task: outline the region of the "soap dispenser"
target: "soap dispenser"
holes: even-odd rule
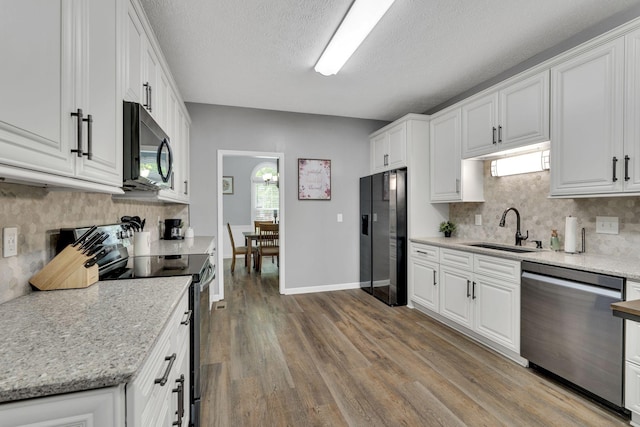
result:
[[[550,245],[551,249],[555,251],[559,251],[560,249],[560,244],[558,234],[556,229],[553,229],[551,233]]]

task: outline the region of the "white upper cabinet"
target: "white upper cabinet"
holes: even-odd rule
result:
[[[143,81],[143,54],[146,48],[146,37],[142,23],[135,9],[131,3],[127,1],[127,17],[125,29],[125,55],[126,61],[124,83],[124,100],[134,102],[141,103],[144,94]]]
[[[593,47],[578,55],[570,58],[551,69],[552,87],[552,111],[551,195],[580,195],[617,192],[622,190],[624,181],[622,173],[623,156],[624,50],[624,36],[606,43]]]
[[[626,69],[625,110],[624,137],[623,176],[623,180],[624,190],[630,192],[640,192],[640,152],[640,112],[640,30],[637,30],[626,36],[626,59],[627,67]]]
[[[549,71],[544,71],[532,76],[526,77],[519,77],[500,88],[462,103],[462,158],[468,158],[490,155],[499,151],[507,150],[548,141],[549,137]]]
[[[371,137],[371,151],[372,173],[381,172],[387,170],[405,167],[407,164],[406,156],[407,148],[407,133],[406,122],[403,121],[399,123],[383,130]]]
[[[122,183],[122,134],[116,130],[122,116],[120,85],[118,78],[120,46],[118,33],[120,4],[118,0],[61,1],[9,0],[3,3],[3,12],[0,17],[0,49],[3,53],[3,65],[0,69],[0,91],[2,98],[0,105],[0,175],[11,180],[117,193]],[[82,121],[78,114],[82,109]]]
[[[469,201],[483,201],[483,161],[467,160],[462,160],[460,152],[461,148],[461,108],[457,108],[434,115],[430,123],[430,168],[431,180],[430,199],[432,203]]]

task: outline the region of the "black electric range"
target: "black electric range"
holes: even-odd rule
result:
[[[164,277],[189,275],[193,277],[193,282],[201,282],[201,276],[206,273],[206,269],[209,264],[209,255],[205,254],[191,254],[187,255],[161,255],[128,257],[125,263],[110,270],[100,274],[100,280],[113,280],[133,278]]]

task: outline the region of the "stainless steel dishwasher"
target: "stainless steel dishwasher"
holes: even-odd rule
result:
[[[624,296],[624,278],[616,277],[524,261],[522,265],[521,298],[521,356],[529,360],[531,368],[541,368],[569,382],[609,405],[622,409],[623,404],[624,324],[622,319],[613,316],[610,306],[612,302],[622,301]]]

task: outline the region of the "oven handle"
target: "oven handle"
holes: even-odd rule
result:
[[[528,279],[549,284],[581,291],[593,294],[614,298],[622,299],[622,293],[619,291],[615,291],[601,287],[588,285],[578,282],[570,281],[557,278],[524,271],[522,274],[522,279]]]

